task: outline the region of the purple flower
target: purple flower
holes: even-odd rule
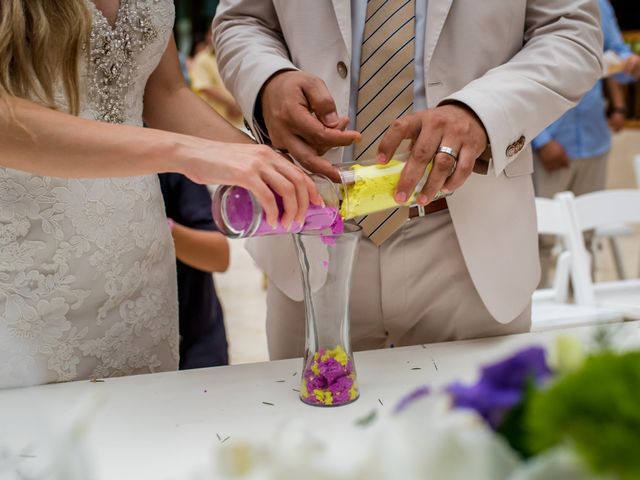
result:
[[[521,401],[527,382],[532,382],[537,386],[551,375],[551,371],[546,363],[544,350],[539,347],[533,347],[521,351],[505,360],[483,368],[480,379],[475,385],[467,386],[457,383],[451,385],[446,389],[453,398],[454,406],[458,408],[467,408],[475,410],[495,429],[499,427],[508,412]]]
[[[413,403],[417,400],[430,394],[430,390],[428,386],[424,386],[417,389],[413,392],[401,399],[395,408],[393,413],[398,414],[405,410]]]
[[[497,387],[507,389],[517,389],[521,390],[531,378],[537,384],[549,377],[552,373],[546,362],[544,349],[540,347],[530,347],[519,352],[503,361],[487,366],[482,369],[482,379],[487,382]]]

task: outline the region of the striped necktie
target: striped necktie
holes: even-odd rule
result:
[[[357,130],[361,132],[362,138],[354,151],[354,160],[358,162],[373,159],[376,155],[379,141],[394,120],[412,111],[413,99],[415,32],[415,0],[369,0],[367,5],[366,20],[362,46],[360,76],[359,80],[356,125]],[[364,232],[376,245],[380,245],[408,220],[409,209],[405,206],[387,211],[372,214],[360,219],[359,223],[363,228]]]

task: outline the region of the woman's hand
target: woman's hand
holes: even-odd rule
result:
[[[202,184],[238,185],[252,192],[265,210],[267,222],[274,227],[278,223],[279,213],[274,192],[281,196],[284,209],[281,221],[284,227],[288,229],[293,221],[303,224],[310,202],[320,206],[323,201],[310,177],[286,158],[267,146],[251,144],[227,144],[193,138],[195,144],[190,146],[181,172],[195,182]]]

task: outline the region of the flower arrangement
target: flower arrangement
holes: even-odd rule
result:
[[[300,425],[283,429],[270,444],[238,443],[221,448],[214,477],[227,480],[321,478],[345,480],[420,480],[425,479],[454,480],[566,480],[625,480],[640,479],[640,351],[615,352],[606,345],[586,355],[578,340],[560,336],[554,350],[549,352],[539,347],[526,348],[499,362],[483,367],[477,382],[468,385],[456,382],[438,390],[425,386],[409,394],[398,403],[390,415],[381,417],[373,414],[330,438]]]

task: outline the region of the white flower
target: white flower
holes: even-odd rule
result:
[[[297,480],[302,479],[367,480],[366,472],[371,461],[370,438],[364,430],[357,430],[351,425],[335,430],[327,430],[293,422],[276,432],[269,442],[232,441],[229,445],[221,449],[216,464],[217,471],[213,478],[231,480],[235,479],[250,480]]]
[[[573,450],[566,447],[559,447],[534,458],[517,470],[508,480],[613,480],[612,477],[597,476],[589,472]]]
[[[432,395],[415,401],[396,417],[389,417],[375,427],[378,436],[374,456],[377,461],[371,479],[390,480],[396,478],[407,480],[439,479],[454,480],[496,480],[507,479],[509,475],[519,464],[518,456],[501,440],[497,437],[474,412],[459,410],[449,410],[449,398],[440,396]]]
[[[290,426],[276,433],[269,442],[235,442],[221,449],[214,479],[268,480],[320,479],[345,480],[424,480],[428,479],[447,480],[507,480],[520,463],[515,453],[505,444],[476,416],[469,412],[450,412],[447,400],[439,396],[415,401],[402,415],[386,417],[369,428],[356,428],[352,423],[330,430],[320,425]]]

